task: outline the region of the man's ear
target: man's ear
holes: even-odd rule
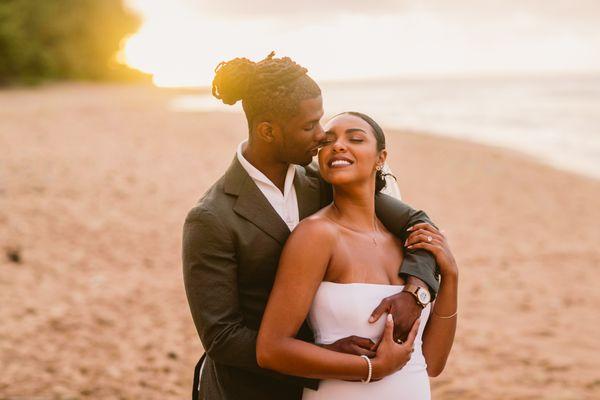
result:
[[[257,137],[267,143],[271,143],[275,140],[275,136],[274,127],[272,123],[267,121],[264,121],[259,123],[256,127],[255,131],[257,135]]]

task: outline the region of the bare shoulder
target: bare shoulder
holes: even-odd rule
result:
[[[338,226],[327,217],[326,210],[327,207],[310,216],[303,219],[294,230],[290,236],[289,240],[302,240],[303,243],[317,243],[321,246],[334,243],[338,236]]]
[[[301,221],[291,234],[284,247],[280,261],[280,266],[278,274],[291,274],[295,276],[299,274],[305,279],[315,279],[315,282],[320,282],[327,268],[329,261],[334,250],[337,237],[337,228],[326,217],[317,213]]]

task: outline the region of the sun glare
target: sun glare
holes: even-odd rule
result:
[[[279,50],[269,45],[269,36],[273,34],[274,24],[260,19],[231,21],[215,18],[206,18],[195,9],[187,6],[185,2],[168,2],[149,0],[132,1],[132,7],[142,13],[144,21],[139,31],[126,40],[121,58],[130,66],[153,75],[153,81],[157,86],[168,87],[191,86],[208,86],[212,80],[215,66],[221,61],[241,56],[257,59],[262,58],[272,50]]]

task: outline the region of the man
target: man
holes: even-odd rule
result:
[[[186,291],[193,318],[206,354],[196,367],[193,396],[203,399],[300,399],[304,386],[317,389],[318,381],[280,375],[257,367],[255,348],[257,333],[274,279],[281,251],[287,238],[299,221],[331,202],[331,189],[320,179],[315,169],[308,166],[325,136],[319,122],[323,115],[321,92],[317,84],[306,74],[306,70],[288,58],[274,58],[273,53],[257,64],[241,57],[218,65],[213,83],[213,95],[229,105],[241,100],[249,128],[249,140],[241,144],[228,171],[213,185],[188,215],[184,226],[183,245],[183,268]],[[381,195],[376,198],[377,214],[388,229],[404,241],[408,235],[407,228],[419,222],[430,222],[426,215],[388,196]],[[434,296],[438,287],[435,261],[427,251],[406,251],[401,270],[408,282]],[[397,324],[394,336],[403,340],[424,306],[413,292],[402,292],[383,301],[376,313],[391,312]],[[333,350],[366,355],[374,344],[366,339],[350,337],[328,346]],[[305,323],[297,337],[312,342],[312,333]]]

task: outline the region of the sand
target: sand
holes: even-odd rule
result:
[[[147,87],[77,84],[0,91],[0,359],[0,399],[189,399],[193,367],[202,350],[184,296],[180,258],[181,228],[185,214],[207,188],[224,172],[246,131],[242,115],[225,113],[176,113],[167,105],[178,92]],[[431,381],[435,399],[600,399],[600,326],[598,322],[600,244],[600,181],[556,170],[515,152],[422,134],[388,131],[389,157],[407,203],[425,210],[446,231],[460,267],[460,319],[455,346],[443,375]]]

